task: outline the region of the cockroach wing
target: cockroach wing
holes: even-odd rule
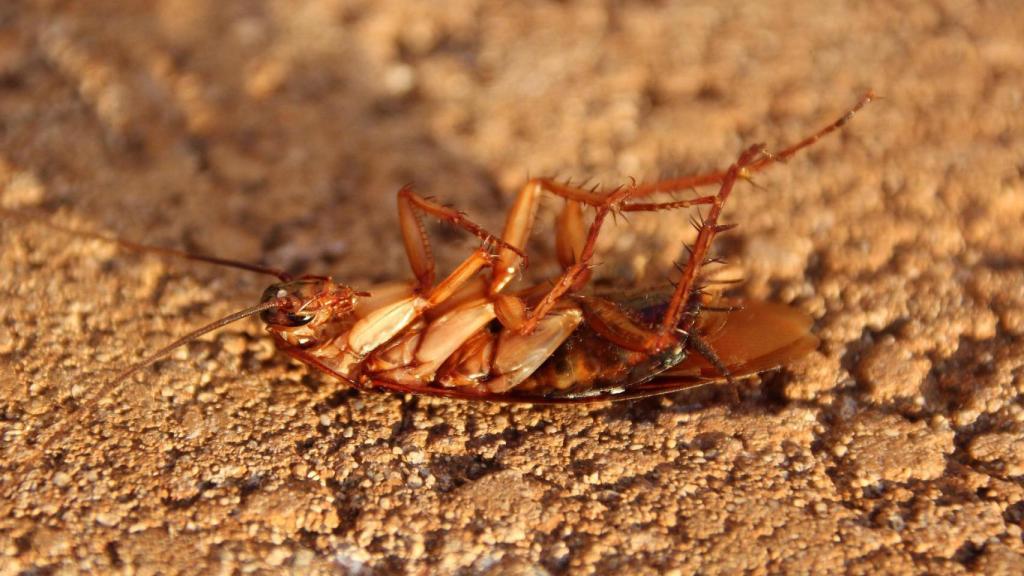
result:
[[[740,309],[727,312],[703,312],[707,318],[699,330],[708,330],[701,337],[716,354],[734,378],[741,377],[776,368],[804,355],[817,347],[819,342],[818,338],[809,332],[812,319],[802,311],[784,305],[759,301],[747,301]],[[692,352],[682,362],[660,376],[667,378],[675,377],[717,380],[724,380],[724,375],[701,355]]]

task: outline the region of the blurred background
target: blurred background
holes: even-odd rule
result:
[[[904,95],[899,104],[923,108],[977,80],[948,72],[948,49],[910,40],[907,21],[940,26],[937,10],[811,2],[789,6],[741,3],[605,2],[516,4],[456,1],[436,5],[411,2],[216,2],[168,0],[150,3],[94,2],[8,5],[3,45],[5,158],[13,171],[23,170],[42,180],[30,201],[60,205],[120,235],[251,260],[265,258],[283,267],[332,266],[330,272],[353,279],[388,278],[404,271],[400,243],[393,233],[394,192],[406,181],[465,210],[497,230],[509,201],[529,175],[548,175],[613,185],[723,167],[748,143],[786,143],[832,119],[867,89]],[[892,132],[874,129],[897,115],[883,105],[850,137],[862,143],[841,154],[815,150],[838,160],[829,170],[847,170],[876,161]],[[796,209],[801,199],[783,188],[771,194],[744,193],[740,216],[763,212],[766,207],[810,221],[824,217]],[[644,221],[617,234],[622,258],[633,257],[631,272],[643,272],[650,250],[634,252],[634,231],[647,238],[657,227]],[[922,98],[904,83],[933,74],[947,74],[949,84]],[[885,61],[910,52],[925,55],[892,78],[877,72]],[[441,255],[450,263],[471,245],[454,234],[442,241]],[[784,248],[798,259],[810,250],[807,238]],[[682,241],[686,226],[674,228],[658,241]],[[872,34],[843,34],[854,22],[864,22]],[[550,227],[537,229],[540,251],[551,242]],[[784,181],[819,177],[789,171]],[[658,264],[665,265],[679,253],[674,248]],[[880,169],[862,176],[879,182]],[[892,18],[878,18],[878,10],[891,10]],[[6,204],[22,202],[8,191]],[[783,264],[799,272],[799,261]]]

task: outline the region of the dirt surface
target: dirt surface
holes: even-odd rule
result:
[[[726,166],[747,144],[786,144],[832,120],[870,87],[883,95],[840,134],[736,190],[725,217],[741,225],[718,248],[748,278],[738,294],[792,303],[814,315],[822,347],[807,358],[741,386],[738,404],[713,390],[627,404],[566,408],[516,407],[355,393],[276,354],[255,319],[235,324],[188,346],[138,377],[95,419],[78,422],[57,440],[47,459],[18,469],[35,434],[72,415],[74,398],[189,329],[257,301],[265,277],[130,252],[7,217],[0,222],[0,490],[0,573],[228,573],[257,571],[473,574],[823,572],[1012,572],[1024,565],[1024,113],[1024,5],[1018,2],[614,2],[551,3],[276,1],[42,2],[0,4],[0,203],[7,208],[42,210],[52,222],[145,242],[336,276],[355,286],[409,275],[396,225],[394,192],[410,181],[497,229],[518,187],[531,173],[586,178],[610,185]],[[665,281],[691,232],[682,213],[621,221],[602,238],[600,274],[628,286]],[[436,252],[449,267],[475,245],[459,233],[436,227]],[[553,272],[550,201],[533,247],[537,275]]]

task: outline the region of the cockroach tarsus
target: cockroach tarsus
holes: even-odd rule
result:
[[[280,351],[355,388],[475,400],[534,403],[576,403],[643,398],[752,375],[779,366],[814,349],[818,343],[806,314],[782,305],[755,301],[734,305],[711,294],[702,275],[715,236],[733,227],[718,223],[724,206],[737,182],[788,158],[844,125],[876,95],[869,91],[839,119],[791,146],[772,153],[763,145],[750,146],[725,170],[602,191],[578,187],[545,178],[530,179],[517,196],[500,235],[490,233],[461,212],[418,194],[408,185],[398,192],[398,214],[405,250],[415,281],[358,290],[322,276],[293,277],[277,269],[113,240],[125,248],[186,257],[276,276],[279,281],[266,289],[259,304],[224,317],[175,340],[86,394],[77,411],[89,418],[103,399],[115,394],[136,373],[200,336],[248,316],[259,315]],[[706,214],[696,220],[697,237],[671,291],[633,294],[587,290],[599,234],[609,215],[682,209],[706,205]],[[547,193],[565,200],[556,220],[556,255],[563,272],[552,281],[513,290],[509,288],[526,266],[525,253],[541,196]],[[444,221],[478,237],[482,244],[439,282],[423,217]],[[683,200],[652,201],[651,196],[694,189],[717,184],[717,192]],[[39,444],[42,451],[62,432],[57,424]],[[595,211],[589,226],[584,221],[583,206]]]

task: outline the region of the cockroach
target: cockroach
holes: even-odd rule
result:
[[[728,304],[708,290],[702,270],[712,261],[708,253],[716,236],[733,227],[719,223],[720,215],[737,182],[789,158],[845,124],[875,96],[869,91],[842,117],[793,145],[772,153],[762,144],[748,147],[727,169],[644,184],[635,183],[608,191],[572,186],[547,178],[531,178],[517,195],[501,235],[491,234],[462,213],[404,187],[397,194],[398,214],[404,246],[414,279],[360,290],[322,276],[293,276],[276,269],[105,238],[131,249],[169,254],[276,276],[279,281],[266,288],[260,303],[217,320],[175,340],[86,394],[77,410],[88,418],[104,398],[116,393],[131,376],[196,338],[241,319],[258,314],[278,349],[297,360],[355,388],[483,401],[560,404],[638,399],[753,375],[797,359],[817,347],[819,341],[810,331],[811,320],[805,313],[783,305],[757,301]],[[600,232],[609,215],[683,209],[706,206],[706,214],[694,222],[698,232],[672,289],[642,293],[593,290],[588,285]],[[518,289],[510,288],[527,264],[525,249],[544,193],[565,200],[556,222],[556,256],[563,272],[553,280]],[[423,220],[426,216],[458,227],[480,238],[481,245],[440,282]],[[651,200],[656,194],[669,194],[717,184],[717,192],[687,199]],[[39,446],[43,449],[62,433],[58,424]],[[584,205],[595,211],[588,227],[583,216]]]

